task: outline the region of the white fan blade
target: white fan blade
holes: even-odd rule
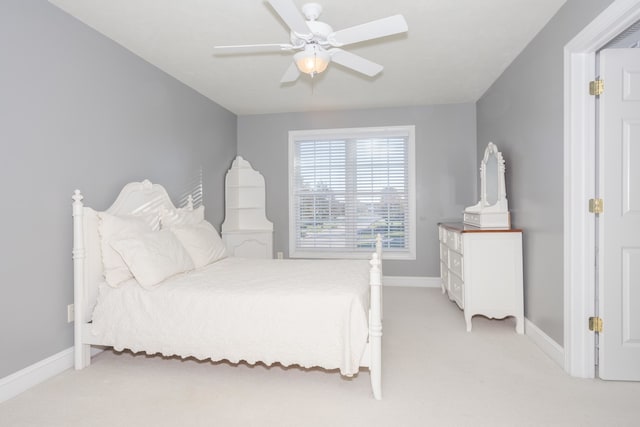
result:
[[[292,62],[291,64],[284,74],[280,81],[280,83],[288,83],[296,81],[299,77],[300,76],[300,72],[295,62]]]
[[[268,0],[272,7],[290,29],[299,36],[304,39],[311,39],[312,34],[302,14],[292,0]]]
[[[375,76],[382,71],[384,67],[355,54],[339,49],[331,49],[328,51],[331,55],[331,61],[371,77]]]
[[[402,14],[392,16],[341,30],[329,35],[328,40],[333,46],[338,47],[345,45],[401,33],[408,31],[408,26]]]
[[[256,44],[254,45],[244,45],[222,46],[215,46],[214,51],[219,54],[247,53],[273,52],[286,51],[290,51],[294,49],[294,46],[290,44]]]

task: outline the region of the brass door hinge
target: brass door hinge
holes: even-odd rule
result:
[[[604,90],[604,81],[599,79],[597,79],[593,81],[590,81],[589,86],[589,91],[590,95],[597,96],[602,94]]]
[[[589,212],[596,214],[600,214],[603,213],[603,199],[598,198],[594,198],[589,200]]]
[[[602,333],[603,329],[603,322],[602,318],[598,317],[589,317],[589,330],[595,332]]]

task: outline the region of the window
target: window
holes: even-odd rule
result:
[[[396,126],[398,127],[289,131],[289,230],[290,240],[289,251],[291,257],[332,258],[336,257],[359,258],[368,258],[375,246],[376,235],[381,234],[386,259],[415,259],[415,239],[414,126]]]

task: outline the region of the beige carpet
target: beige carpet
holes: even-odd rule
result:
[[[622,383],[575,379],[568,376],[526,337],[515,334],[513,320],[498,321],[475,316],[471,333],[466,333],[462,312],[436,289],[385,288],[383,354],[383,401],[375,401],[371,396],[368,372],[361,372],[355,379],[345,379],[335,372],[291,368],[237,365],[119,354],[108,351],[95,357],[91,366],[83,371],[70,370],[0,405],[0,426],[393,426],[640,426],[640,383]]]

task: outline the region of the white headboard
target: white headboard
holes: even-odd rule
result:
[[[98,292],[98,285],[104,281],[100,236],[98,230],[98,212],[82,203],[83,196],[77,189],[73,196],[74,238],[73,242],[75,319],[77,324],[85,323],[90,321]],[[126,184],[114,202],[105,212],[114,215],[139,215],[153,213],[159,213],[164,209],[176,209],[165,189],[160,185],[145,181]],[[192,208],[192,203],[190,198],[188,208]]]

